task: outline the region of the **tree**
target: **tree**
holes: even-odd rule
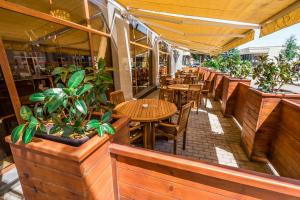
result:
[[[291,35],[286,41],[285,43],[285,47],[281,52],[282,55],[289,61],[293,60],[296,57],[297,53],[297,52],[299,48],[297,44],[297,37],[296,39],[295,35]]]

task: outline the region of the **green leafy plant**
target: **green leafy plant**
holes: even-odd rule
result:
[[[297,54],[299,47],[297,44],[297,39],[295,35],[291,35],[285,42],[284,46],[286,47],[281,51],[281,53],[288,61],[292,61],[297,55]]]
[[[12,132],[11,136],[12,142],[16,143],[23,134],[22,140],[25,144],[29,143],[37,131],[44,134],[55,134],[62,137],[71,138],[75,139],[84,137],[92,132],[97,132],[99,136],[103,136],[104,132],[111,134],[115,133],[114,127],[109,122],[112,114],[112,110],[106,107],[105,111],[100,120],[92,119],[91,121],[89,118],[88,112],[92,112],[95,108],[95,104],[105,104],[107,99],[105,94],[109,84],[112,82],[112,79],[105,70],[104,60],[99,60],[97,68],[92,70],[93,74],[86,75],[85,70],[75,70],[72,72],[68,73],[67,80],[59,85],[60,87],[48,89],[40,93],[35,93],[30,96],[30,100],[36,103],[32,110],[26,106],[22,106],[20,113],[25,122],[16,127]],[[51,128],[47,130],[50,124]]]
[[[264,92],[268,92],[272,93],[280,91],[281,88],[284,84],[291,83],[296,76],[297,76],[297,72],[294,70],[293,65],[288,62],[286,58],[281,54],[276,58],[276,62],[270,60],[267,55],[260,56],[259,59],[259,63],[253,70],[253,77],[256,81],[255,85],[258,85],[258,89],[262,90]]]
[[[244,79],[248,77],[252,71],[252,65],[250,61],[244,60],[242,61],[240,60],[231,65],[230,70],[230,76],[235,78]]]
[[[227,69],[227,65],[226,61],[222,55],[217,56],[219,57],[211,58],[206,60],[203,65],[206,67],[212,68],[219,71],[223,72],[227,72],[228,71]]]

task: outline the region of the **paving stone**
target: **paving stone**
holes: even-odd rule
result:
[[[177,148],[177,154],[195,159],[207,161],[214,163],[235,167],[242,168],[265,173],[272,173],[266,164],[250,161],[240,146],[240,139],[241,131],[232,118],[223,117],[220,103],[210,99],[208,102],[208,107],[201,106],[198,114],[196,113],[196,109],[192,109],[189,119],[187,131],[187,138],[186,149],[185,151],[181,150],[182,146],[182,137],[178,139]],[[172,153],[173,151],[173,141],[157,140],[155,150],[163,152]],[[158,98],[158,91],[156,91],[150,95],[145,98]],[[172,118],[172,122],[176,122],[177,118],[176,116]]]

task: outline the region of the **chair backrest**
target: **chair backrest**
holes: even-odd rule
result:
[[[186,76],[184,79],[183,84],[192,84],[192,78],[190,76]]]
[[[165,76],[163,77],[161,77],[160,80],[160,85],[162,86],[166,86],[167,85],[167,81]]]
[[[204,84],[203,90],[210,90],[212,82],[213,81],[206,80]]]
[[[175,84],[182,84],[184,80],[181,78],[175,78],[174,81]]]
[[[190,102],[182,106],[180,111],[178,119],[177,124],[179,126],[178,128],[178,132],[176,133],[180,134],[186,129],[187,125],[190,112],[192,104],[192,102]]]
[[[187,94],[187,100],[190,101],[198,101],[200,100],[200,96],[202,91],[203,85],[189,85],[189,88]]]
[[[159,98],[160,100],[164,100],[168,101],[172,103],[174,102],[175,93],[174,90],[171,89],[161,88],[159,94]]]
[[[110,95],[110,99],[111,103],[115,104],[116,105],[121,104],[119,103],[125,102],[125,99],[123,91],[119,90],[117,91],[111,92]]]

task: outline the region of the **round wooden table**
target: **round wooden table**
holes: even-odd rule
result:
[[[176,113],[177,109],[176,105],[167,101],[154,99],[139,99],[137,100],[127,101],[117,105],[114,110],[118,113],[123,114],[129,116],[132,120],[133,121],[141,122],[145,123],[144,146],[147,148],[153,149],[152,140],[152,126],[153,122],[156,122],[162,120],[167,119]],[[148,105],[148,108],[143,106]]]

